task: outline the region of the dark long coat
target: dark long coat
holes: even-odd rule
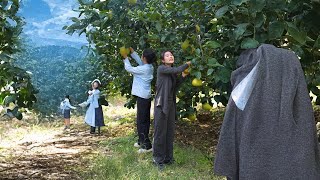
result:
[[[258,62],[256,74],[255,78],[252,78],[253,84],[252,92],[251,92],[243,110],[238,106],[242,103],[235,104],[235,100],[231,97],[228,104],[218,143],[214,166],[215,173],[221,175],[226,176],[233,180],[320,180],[320,169],[319,146],[316,136],[315,120],[303,71],[296,55],[291,51],[264,44],[256,49],[251,49],[246,51],[241,54],[237,62],[238,67],[232,74],[231,82],[234,88],[248,75]]]

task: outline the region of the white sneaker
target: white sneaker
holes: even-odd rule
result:
[[[148,149],[144,149],[140,148],[138,151],[138,154],[146,153],[154,151],[151,149],[153,148]]]
[[[135,142],[137,143],[134,143],[134,147],[139,148],[140,148],[140,147],[139,143]]]

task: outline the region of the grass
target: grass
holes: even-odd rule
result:
[[[146,154],[138,154],[137,149],[133,148],[134,136],[128,136],[126,137],[120,137],[107,141],[101,142],[100,146],[109,150],[109,152],[105,154],[97,154],[91,161],[91,165],[82,175],[83,179],[99,180],[102,179],[142,179],[140,180],[149,179],[214,179],[224,179],[214,175],[212,169],[212,159],[196,149],[189,147],[184,147],[180,145],[175,145],[174,154],[176,162],[172,165],[166,167],[162,172],[152,165],[152,153]]]

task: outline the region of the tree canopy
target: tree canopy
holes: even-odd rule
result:
[[[0,3],[0,71],[0,100],[1,110],[0,114],[5,114],[11,117],[15,117],[22,120],[22,114],[23,108],[27,108],[32,107],[36,100],[35,93],[36,95],[37,91],[34,87],[31,82],[30,75],[24,70],[20,68],[15,66],[13,63],[14,60],[13,55],[20,50],[20,36],[24,23],[22,18],[16,15],[19,9],[19,0],[2,0]]]
[[[309,89],[316,95],[320,95],[320,91],[317,87],[320,83],[320,77],[317,71],[320,67],[319,58],[320,36],[320,2],[315,0],[269,0],[229,0],[225,1],[219,0],[180,0],[176,1],[164,0],[129,1],[125,0],[101,0],[91,1],[79,0],[79,17],[72,17],[73,24],[65,27],[69,34],[78,33],[85,33],[95,54],[100,58],[99,62],[102,70],[108,72],[111,76],[104,77],[109,83],[108,90],[118,90],[129,99],[127,106],[132,108],[134,101],[130,95],[131,79],[125,71],[118,50],[123,46],[136,48],[139,52],[148,47],[155,49],[158,53],[165,49],[173,50],[178,64],[191,59],[193,63],[190,73],[191,77],[183,86],[178,93],[179,100],[178,104],[182,117],[194,113],[196,104],[208,102],[210,105],[214,100],[219,103],[226,104],[230,94],[230,74],[235,68],[236,59],[244,49],[255,48],[263,43],[268,43],[276,46],[293,50],[300,58],[306,77]],[[194,77],[204,82],[201,87],[192,87],[191,82]],[[316,104],[320,104],[319,97]]]

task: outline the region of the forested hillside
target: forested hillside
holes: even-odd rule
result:
[[[58,110],[59,103],[63,100],[65,95],[70,95],[73,104],[75,104],[85,100],[87,96],[86,92],[90,86],[90,81],[94,76],[92,73],[92,67],[89,58],[86,58],[87,51],[67,46],[42,46],[38,47],[27,47],[24,52],[20,53],[16,58],[15,64],[31,73],[32,82],[39,91],[37,95],[38,100],[34,108],[39,112],[47,114],[56,113]]]

